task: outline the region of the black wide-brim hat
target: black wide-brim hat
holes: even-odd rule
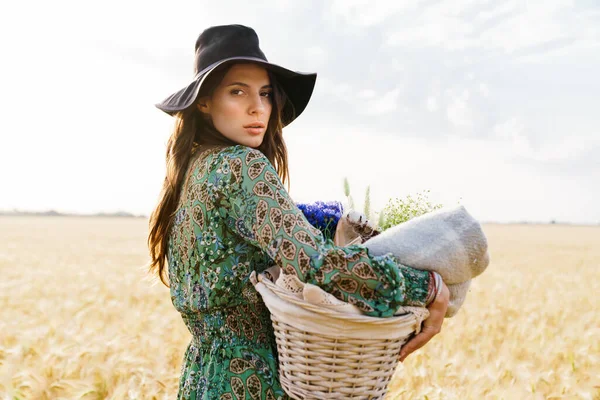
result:
[[[275,64],[269,63],[266,57],[259,47],[259,38],[253,29],[242,25],[225,25],[211,27],[202,32],[195,43],[195,74],[192,82],[155,106],[161,110],[171,115],[183,110],[194,104],[201,88],[207,77],[218,68],[231,63],[246,62],[256,63],[271,71],[276,77],[277,81],[283,89],[288,99],[283,108],[281,118],[284,126],[288,125],[304,111],[310,99],[314,89],[317,74],[296,72]]]

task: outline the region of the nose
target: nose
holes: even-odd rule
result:
[[[265,113],[265,106],[263,103],[263,99],[260,94],[258,94],[251,97],[249,108],[249,113],[252,114],[261,115]]]

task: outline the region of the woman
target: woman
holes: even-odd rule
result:
[[[288,178],[287,153],[281,130],[304,110],[312,93],[317,74],[301,74],[269,63],[258,45],[258,38],[251,28],[238,25],[210,27],[200,35],[196,43],[196,73],[194,81],[156,106],[176,118],[176,126],[167,146],[167,174],[160,200],[150,219],[149,245],[152,258],[151,268],[170,289],[172,302],[192,334],[182,365],[178,399],[272,399],[287,398],[278,381],[276,346],[268,310],[248,279],[251,271],[262,272],[276,262],[284,274],[296,274],[302,281],[316,284],[341,299],[356,305],[369,315],[388,317],[401,305],[429,306],[431,314],[422,331],[405,346],[400,356],[402,360],[439,331],[448,302],[448,291],[437,276],[401,265],[391,256],[372,257],[363,246],[336,247],[308,222],[289,196],[283,184]]]

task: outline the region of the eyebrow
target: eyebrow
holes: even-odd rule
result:
[[[251,87],[247,84],[242,82],[233,82],[228,85],[227,86],[227,87],[231,86],[235,86],[236,85],[246,87]],[[269,85],[265,85],[260,89],[268,88],[272,88],[272,85],[268,84]]]

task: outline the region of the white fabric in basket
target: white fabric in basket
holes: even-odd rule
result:
[[[260,294],[271,313],[275,315],[278,319],[300,330],[308,332],[313,332],[331,337],[343,339],[359,339],[367,337],[374,339],[391,340],[404,338],[415,332],[420,330],[422,320],[428,316],[427,310],[423,308],[416,308],[420,313],[417,317],[412,313],[402,316],[386,318],[378,318],[362,315],[354,315],[340,312],[338,319],[334,313],[320,314],[306,309],[283,299],[274,292],[278,288],[276,285],[264,278],[257,282],[255,271],[251,273],[251,279],[256,289]],[[297,302],[304,302],[298,298]],[[330,309],[324,305],[320,306]]]
[[[331,294],[314,285],[300,281],[297,277],[293,275],[281,274],[273,270],[276,266],[269,270],[273,277],[278,276],[276,280],[276,285],[297,297],[309,303],[342,313],[357,315],[365,315],[358,307],[340,300]],[[399,308],[394,315],[398,316],[410,313],[415,314],[419,319],[424,320],[428,315],[428,311],[422,307],[415,307],[405,306]]]

